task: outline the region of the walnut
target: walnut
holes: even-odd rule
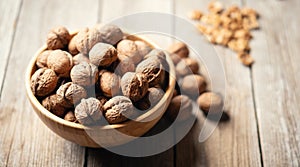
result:
[[[153,59],[153,61],[155,61],[159,60],[162,65],[162,69],[166,71],[169,71],[169,65],[166,59],[166,55],[164,51],[160,49],[153,49],[152,51],[147,54],[144,58],[145,60],[148,59]],[[152,60],[147,60],[150,61]]]
[[[138,41],[134,41],[134,42],[136,45],[140,55],[142,57],[146,56],[152,49],[149,45],[142,41],[136,40]]]
[[[199,10],[194,10],[192,11],[188,14],[188,17],[193,20],[200,20],[203,15],[203,13]]]
[[[76,38],[77,35],[76,35],[72,37],[68,45],[68,49],[69,53],[72,53],[70,54],[75,55],[79,53],[79,52],[76,46],[77,39]]]
[[[138,51],[138,47],[135,42],[131,40],[125,39],[126,40],[122,40],[118,43],[117,48],[117,49],[119,53],[128,57],[131,58],[134,63],[134,64],[138,64],[143,58],[140,54],[139,49]]]
[[[47,64],[48,68],[49,68],[55,71],[58,76],[67,77],[70,75],[70,71],[73,66],[73,62],[72,57],[68,52],[60,50],[55,50],[51,52],[47,59]]]
[[[160,59],[155,57],[149,58],[151,57],[149,57],[137,65],[136,70],[137,73],[141,73],[144,74],[148,82],[150,87],[162,84],[164,81],[165,73],[164,68],[162,64]]]
[[[151,108],[157,104],[161,99],[164,95],[165,92],[160,88],[151,87],[153,88],[149,88],[147,94],[140,100],[136,103],[137,108],[141,110],[147,110]]]
[[[117,51],[112,45],[104,43],[96,43],[92,48],[89,53],[89,56],[90,62],[97,66],[106,67],[110,66],[113,62],[117,60]]]
[[[182,77],[190,74],[194,74],[198,73],[199,69],[199,65],[197,60],[196,59],[188,58],[184,58],[186,59],[182,59],[176,66],[176,74]]]
[[[120,80],[119,76],[109,71],[105,70],[101,70],[99,73],[99,85],[100,89],[105,96],[107,97],[111,97],[119,93],[120,85]]]
[[[217,1],[214,1],[210,2],[208,6],[208,10],[213,13],[220,13],[223,9],[223,4],[221,2]]]
[[[135,114],[133,105],[130,99],[124,96],[116,96],[112,98],[104,104],[105,117],[107,121],[111,124],[114,124],[123,122],[130,118]]]
[[[100,26],[101,27],[97,30],[99,30],[102,41],[103,42],[111,45],[115,45],[116,44],[120,41],[121,41],[124,35],[122,31],[119,27],[115,26],[116,25],[106,24],[108,25]]]
[[[77,121],[75,115],[73,111],[69,111],[65,114],[64,119],[65,120],[72,122],[76,122]]]
[[[188,75],[183,78],[182,83],[181,89],[183,93],[184,94],[188,95],[190,97],[195,97],[199,96],[199,94],[203,93],[206,89],[206,85],[207,85],[204,78],[202,76],[198,75],[195,75],[191,74],[193,75]]]
[[[171,101],[167,109],[166,114],[166,115],[170,121],[173,121],[178,117],[177,119],[180,121],[184,121],[191,117],[192,115],[192,111],[193,107],[192,104],[192,100],[188,97],[184,95],[179,95],[175,97],[171,100]]]
[[[85,28],[78,32],[78,34],[76,36],[76,47],[79,52],[85,55],[87,55],[92,47],[97,43],[100,42],[102,42],[101,34],[97,28]]]
[[[186,44],[182,42],[177,42],[173,44],[168,48],[168,52],[172,54],[174,53],[178,55],[179,57],[184,58],[188,57],[189,55],[189,50]]]
[[[90,63],[90,61],[88,57],[81,53],[78,54],[73,57],[73,64],[75,65],[79,64],[83,62]]]
[[[144,97],[146,95],[148,88],[148,82],[145,75],[144,75],[140,73],[127,72],[122,78],[121,81],[121,87],[123,95],[130,98],[133,101],[137,101]]]
[[[39,69],[32,75],[31,80],[31,90],[32,90],[34,95],[39,96],[44,96],[48,95],[54,91],[56,87],[58,80],[58,78],[54,71],[50,69],[42,68],[40,69]]]
[[[121,76],[122,76],[127,72],[134,72],[135,70],[135,66],[133,61],[131,60],[133,59],[128,58],[128,57],[121,54],[118,54],[118,57],[119,61],[117,67],[115,69],[115,73]]]
[[[55,28],[54,28],[48,33],[47,38],[47,48],[50,50],[62,49],[66,47],[68,44],[71,38],[71,37],[68,31],[65,27],[60,26]]]
[[[87,97],[87,93],[85,89],[81,86],[73,83],[71,81],[60,86],[56,93],[57,93],[57,98],[61,103],[66,105],[62,105],[67,108],[72,107],[78,103],[80,102],[80,100]]]
[[[63,117],[66,110],[59,102],[57,99],[57,94],[52,94],[54,95],[51,95],[42,100],[42,105],[49,111],[59,117]]]
[[[90,63],[83,62],[79,64],[74,66],[71,71],[71,74],[70,74],[72,82],[79,85],[84,86],[90,86],[95,84],[98,79],[98,68],[94,65]]]
[[[103,116],[102,114],[103,110],[103,107],[98,99],[91,97],[87,99],[82,99],[80,103],[76,106],[75,111],[75,116],[76,118],[79,122],[80,123],[84,125],[90,125],[94,124],[98,121],[100,121]]]
[[[174,54],[170,54],[170,57],[172,61],[175,66],[181,61],[181,57],[180,57],[176,54],[172,53]]]
[[[50,54],[52,51],[50,50],[46,50],[44,51],[37,56],[36,63],[37,67],[42,68],[47,67],[47,59]]]
[[[203,112],[207,114],[211,110],[213,114],[215,114],[221,111],[222,111],[223,104],[223,100],[221,96],[218,94],[211,92],[208,92],[201,94],[197,100],[197,103]]]

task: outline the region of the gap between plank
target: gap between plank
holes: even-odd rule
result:
[[[8,54],[8,57],[5,64],[4,72],[2,82],[1,80],[2,84],[0,90],[0,101],[1,103],[1,99],[5,80],[7,72],[8,66],[12,51],[13,45],[15,40],[16,30],[17,29],[20,16],[21,11],[23,4],[23,0],[20,0],[20,4],[19,4],[17,16],[14,21],[13,30],[12,38]]]

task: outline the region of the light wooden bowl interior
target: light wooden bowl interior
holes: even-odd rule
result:
[[[167,89],[162,99],[151,109],[145,113],[141,115],[134,120],[129,120],[123,123],[119,124],[100,126],[88,127],[80,124],[67,121],[53,114],[44,108],[40,103],[31,90],[30,85],[30,79],[33,74],[37,69],[35,64],[38,55],[45,50],[46,50],[46,46],[44,46],[38,50],[30,62],[27,68],[25,79],[26,89],[27,95],[32,106],[34,110],[42,121],[55,133],[67,140],[71,141],[78,144],[82,146],[93,147],[98,148],[102,146],[108,147],[120,145],[128,142],[134,139],[134,137],[138,137],[144,135],[148,131],[159,121],[166,110],[171,100],[173,93],[175,85],[175,71],[174,66],[169,56],[167,54],[167,61],[169,65],[169,81]],[[158,48],[156,44],[145,38],[140,36],[132,36],[134,35],[126,37],[129,39],[134,40],[140,40],[145,42],[154,48]],[[122,137],[120,137],[120,134],[127,134]],[[71,34],[76,34],[76,32]]]

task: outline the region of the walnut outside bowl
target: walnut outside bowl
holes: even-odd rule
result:
[[[38,100],[34,95],[30,87],[30,81],[31,77],[37,68],[35,64],[37,57],[42,51],[46,50],[46,46],[44,46],[38,50],[28,65],[25,78],[27,95],[32,106],[34,110],[42,121],[55,133],[65,139],[73,142],[83,146],[98,148],[103,147],[111,147],[116,146],[127,143],[135,138],[144,135],[148,131],[159,121],[166,110],[171,100],[173,93],[175,85],[175,71],[174,66],[169,56],[167,54],[167,61],[169,65],[169,81],[168,86],[164,95],[160,101],[151,109],[145,113],[139,116],[133,120],[129,120],[123,123],[110,125],[98,126],[91,127],[85,126],[80,124],[67,121],[53,114],[43,107]],[[134,40],[139,40],[143,41],[147,43],[154,48],[158,48],[158,46],[152,42],[143,37],[139,36],[132,36],[134,35],[126,37],[129,39]]]

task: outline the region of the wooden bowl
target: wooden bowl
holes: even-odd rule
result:
[[[25,79],[26,89],[27,95],[32,106],[34,110],[42,121],[54,132],[60,136],[68,140],[83,146],[99,148],[100,147],[110,147],[120,145],[128,142],[134,139],[134,137],[139,137],[143,135],[148,131],[159,121],[166,110],[171,100],[173,93],[175,85],[175,71],[174,66],[169,56],[167,54],[167,61],[169,65],[169,81],[167,89],[162,99],[151,109],[145,113],[141,115],[134,120],[129,120],[123,123],[119,124],[100,126],[88,127],[80,124],[67,121],[53,114],[43,107],[34,95],[30,87],[30,81],[31,77],[37,68],[35,64],[37,57],[42,51],[46,50],[46,46],[44,46],[38,50],[30,62],[27,68]],[[159,48],[154,43],[140,36],[129,36],[126,38],[133,40],[140,40],[145,42],[154,48]],[[121,137],[120,138],[120,134],[127,134]],[[77,33],[75,32],[73,35]]]

